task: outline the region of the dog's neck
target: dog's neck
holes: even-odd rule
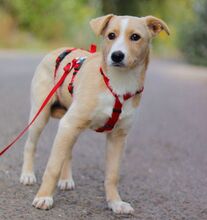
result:
[[[104,65],[105,64],[102,65],[104,72],[109,79],[110,82],[109,83],[115,93],[119,95],[123,95],[127,93],[129,93],[134,94],[144,86],[144,78],[146,69],[146,65],[144,63],[142,64],[136,66],[136,67],[132,69],[128,69],[116,67],[112,67]]]

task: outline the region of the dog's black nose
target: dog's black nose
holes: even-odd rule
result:
[[[122,60],[123,62],[123,60],[125,56],[123,52],[121,51],[116,51],[112,53],[111,57],[112,61],[116,63],[120,63]]]

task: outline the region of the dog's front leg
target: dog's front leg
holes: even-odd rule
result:
[[[107,142],[106,163],[106,171],[105,184],[106,198],[108,203],[108,207],[112,209],[114,213],[119,214],[130,214],[134,211],[130,204],[122,201],[118,192],[117,188],[119,177],[119,170],[122,154],[124,148],[126,137],[126,133],[122,130],[118,130],[120,131],[115,131],[107,135]]]
[[[72,150],[72,148],[77,138],[80,133],[85,127],[85,125],[84,120],[82,120],[73,116],[74,117],[68,117],[65,115],[63,119],[60,122],[58,132],[56,136],[51,154],[44,174],[42,183],[40,188],[33,202],[33,206],[40,209],[49,209],[52,207],[53,203],[53,198],[52,198],[63,164],[67,157],[71,158]]]

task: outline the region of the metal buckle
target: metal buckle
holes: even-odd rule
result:
[[[85,61],[86,57],[77,57],[76,59],[78,64],[83,63]]]

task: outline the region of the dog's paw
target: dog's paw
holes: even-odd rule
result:
[[[75,188],[75,184],[73,179],[71,178],[72,179],[63,180],[59,180],[58,184],[58,188],[61,190],[73,190]]]
[[[35,208],[39,209],[48,210],[52,208],[53,204],[53,198],[51,197],[35,197],[35,199],[34,199],[32,204]]]
[[[25,185],[34,185],[32,184],[36,183],[36,178],[34,174],[35,173],[22,173],[20,179],[20,183],[21,183]]]
[[[108,203],[108,207],[116,214],[133,214],[134,210],[129,203],[121,201],[112,201]]]

